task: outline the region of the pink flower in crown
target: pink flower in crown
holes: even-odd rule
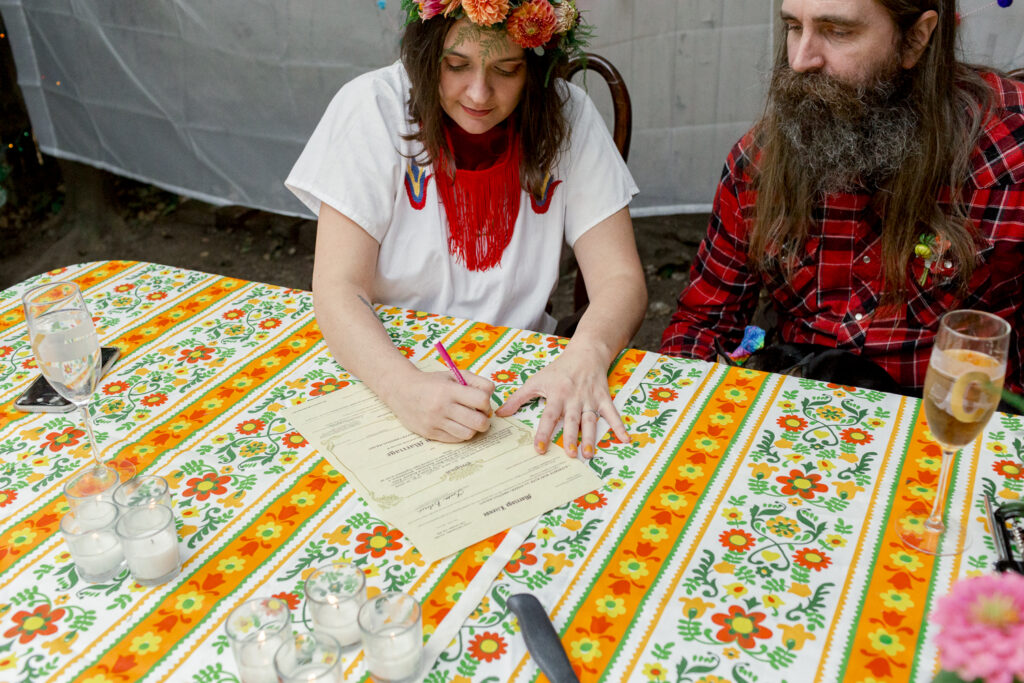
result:
[[[1012,683],[1013,679],[1024,680],[1024,610],[1024,576],[1010,573],[967,578],[956,582],[950,593],[939,601],[930,620],[940,628],[936,639],[942,668],[955,673],[964,680],[980,679],[987,683]]]
[[[509,0],[462,0],[462,7],[469,19],[474,23],[481,26],[489,26],[500,23],[504,21],[509,11]]]
[[[422,20],[426,21],[443,12],[447,16],[461,4],[461,0],[416,0],[419,7],[419,15]]]
[[[557,26],[557,17],[554,9],[547,0],[529,0],[515,9],[509,17],[506,23],[506,30],[514,42],[526,49],[540,47],[546,44],[554,34]]]

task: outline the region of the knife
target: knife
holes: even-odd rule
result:
[[[552,683],[580,683],[578,678],[570,663],[559,636],[545,610],[535,596],[531,594],[522,593],[511,595],[508,600],[508,606],[517,618],[529,652],[539,668]]]

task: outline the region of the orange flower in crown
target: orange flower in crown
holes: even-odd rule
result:
[[[558,22],[555,10],[547,0],[530,0],[517,7],[511,14],[506,23],[506,30],[514,42],[526,49],[540,47],[549,42],[553,35]]]
[[[559,52],[570,58],[583,54],[591,33],[591,27],[583,22],[574,0],[403,0],[402,5],[409,22],[430,20],[439,15],[458,18],[464,17],[479,27],[496,30],[505,30],[514,42],[525,49],[532,49],[540,53],[547,50]],[[378,0],[378,6],[384,7],[386,0]]]
[[[474,23],[480,26],[489,27],[504,21],[509,12],[509,0],[463,0],[462,7],[467,17]]]

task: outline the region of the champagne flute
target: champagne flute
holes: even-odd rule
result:
[[[40,371],[58,393],[78,407],[82,417],[95,463],[91,470],[75,478],[81,495],[105,491],[124,474],[127,479],[134,475],[134,468],[129,472],[130,463],[119,464],[116,468],[103,462],[95,436],[88,405],[99,381],[101,372],[101,356],[98,335],[80,289],[76,283],[61,281],[37,286],[22,296],[31,345]]]
[[[901,538],[906,545],[930,555],[957,555],[969,544],[965,526],[958,520],[944,520],[944,510],[952,467],[958,451],[975,440],[989,421],[999,402],[1006,369],[1010,327],[1005,320],[986,312],[971,310],[955,310],[947,313],[942,317],[927,371],[923,396],[925,412],[929,429],[942,450],[942,462],[938,484],[930,514],[922,523],[919,517],[906,517],[897,521]]]

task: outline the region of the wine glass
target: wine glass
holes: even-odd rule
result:
[[[25,293],[22,297],[31,344],[37,365],[44,376],[58,393],[77,406],[82,416],[95,464],[90,470],[75,479],[82,495],[110,490],[111,485],[121,478],[129,479],[135,473],[126,471],[131,463],[119,463],[117,468],[103,462],[95,437],[88,405],[100,379],[101,369],[101,356],[98,335],[80,289],[75,282],[60,281],[38,286]]]
[[[975,440],[988,422],[999,402],[1006,369],[1010,327],[1005,320],[986,312],[971,310],[955,310],[947,313],[942,317],[928,366],[923,394],[925,413],[929,430],[942,449],[941,471],[930,515],[922,523],[919,517],[905,517],[897,521],[901,538],[905,544],[924,553],[934,555],[957,555],[969,544],[965,526],[957,520],[944,520],[944,511],[951,470],[958,451]]]

